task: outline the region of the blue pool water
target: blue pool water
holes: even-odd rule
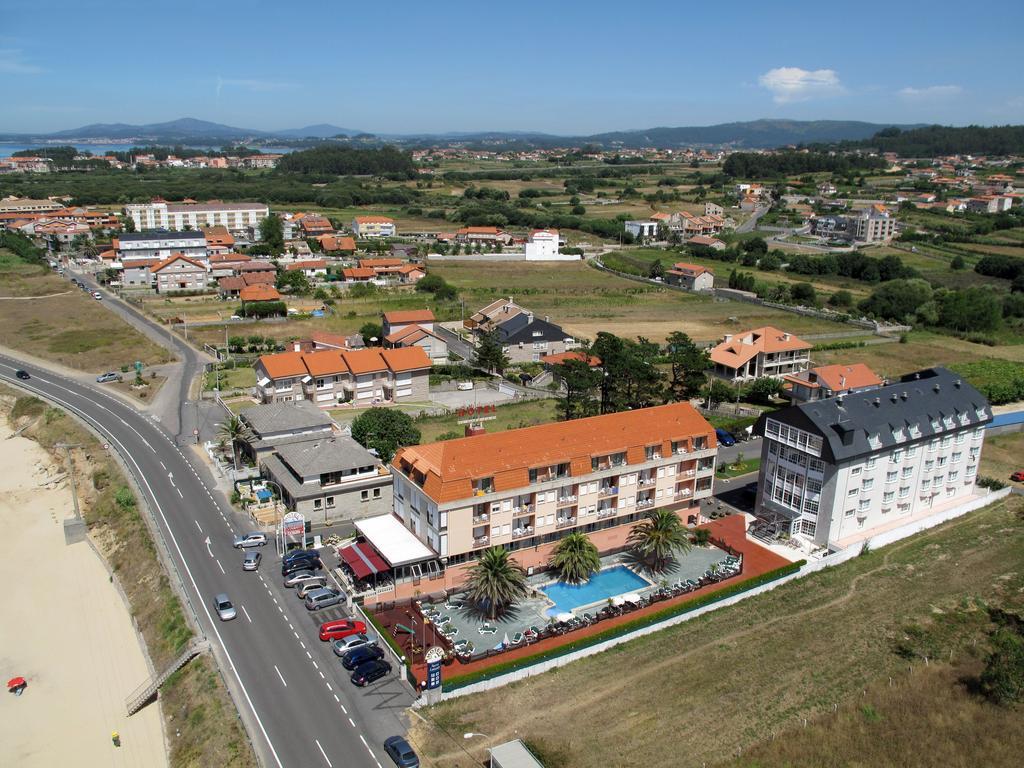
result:
[[[608,598],[636,591],[651,586],[647,581],[624,566],[617,566],[597,573],[587,582],[580,584],[569,584],[562,582],[553,583],[539,589],[556,604],[546,612],[550,617],[562,612],[568,612],[580,606],[606,601]]]

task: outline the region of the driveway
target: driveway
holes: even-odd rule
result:
[[[501,404],[510,402],[515,398],[486,387],[478,386],[469,391],[453,390],[455,391],[431,392],[430,399],[436,403],[450,409],[456,409],[469,406],[480,405]]]

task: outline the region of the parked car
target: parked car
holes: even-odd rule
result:
[[[24,380],[28,380],[31,378],[28,372],[24,370],[20,369],[16,370],[15,374],[18,379]]]
[[[316,571],[322,569],[322,563],[318,560],[299,560],[283,564],[281,571],[281,576],[288,576],[300,571]]]
[[[108,372],[97,376],[96,381],[98,383],[107,383],[114,382],[120,380],[120,375],[115,372]]]
[[[298,584],[296,589],[296,593],[298,597],[303,599],[309,595],[309,593],[315,590],[324,588],[328,585],[325,577],[315,575],[310,578],[303,581]]]
[[[358,633],[333,641],[332,647],[335,654],[340,657],[344,656],[347,652],[355,648],[368,645],[375,646],[378,640],[375,635],[364,633]]]
[[[391,758],[398,768],[419,768],[420,764],[418,757],[409,744],[403,736],[392,736],[385,740],[384,745],[384,750]]]
[[[323,623],[320,628],[319,633],[319,639],[322,641],[329,641],[339,639],[353,634],[366,632],[366,626],[364,622],[356,620],[346,619],[339,619]]]
[[[383,649],[375,645],[363,645],[346,652],[341,658],[343,668],[350,671],[354,670],[366,662],[383,658],[385,654]]]
[[[310,611],[315,611],[338,604],[344,597],[342,592],[324,587],[312,591],[305,596],[305,607]]]
[[[236,611],[226,592],[215,595],[213,602],[216,611],[219,617],[223,621],[228,621],[236,618]]]
[[[719,443],[724,446],[732,446],[736,444],[736,438],[727,431],[721,428],[716,428],[715,432]]]
[[[263,555],[257,551],[248,551],[244,554],[242,567],[244,571],[254,571],[258,570]]]
[[[314,573],[311,569],[302,568],[287,575],[283,582],[285,587],[290,588],[297,587],[305,583],[309,580],[323,578]]]
[[[233,542],[233,547],[238,548],[261,547],[267,544],[267,538],[265,533],[259,532],[251,532],[244,534],[235,536]]]
[[[391,664],[382,659],[378,659],[366,662],[355,669],[352,673],[350,679],[356,686],[363,687],[389,674],[391,670]]]
[[[1017,482],[1024,482],[1024,469],[1015,472],[1011,475],[1010,480]]]
[[[99,291],[95,291],[91,294],[95,300],[102,300],[102,296],[100,292]]]
[[[283,556],[282,561],[284,563],[289,563],[301,559],[320,559],[319,551],[313,549],[307,550],[298,549],[288,552]]]

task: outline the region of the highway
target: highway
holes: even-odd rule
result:
[[[135,410],[128,403],[95,387],[0,354],[0,380],[44,398],[84,419],[124,461],[141,490],[199,626],[209,640],[261,761],[265,766],[363,766],[378,768],[390,762],[381,745],[387,736],[405,732],[402,715],[413,696],[393,674],[361,690],[354,687],[328,644],[316,639],[319,622],[343,615],[337,608],[310,615],[295,595],[281,585],[279,562],[271,544],[263,548],[264,561],[258,573],[241,571],[242,551],[232,548],[232,535],[245,531],[244,522],[233,513],[195,449],[185,445],[164,424]],[[239,611],[237,620],[220,623],[211,609],[211,600],[217,592],[227,592]],[[14,378],[15,369],[25,369],[32,377],[26,381]],[[184,376],[180,392],[187,392],[188,378]]]

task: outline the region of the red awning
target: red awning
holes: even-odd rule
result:
[[[356,543],[342,549],[339,554],[353,572],[357,579],[364,579],[372,575],[390,570],[389,566],[371,546],[365,543]]]

